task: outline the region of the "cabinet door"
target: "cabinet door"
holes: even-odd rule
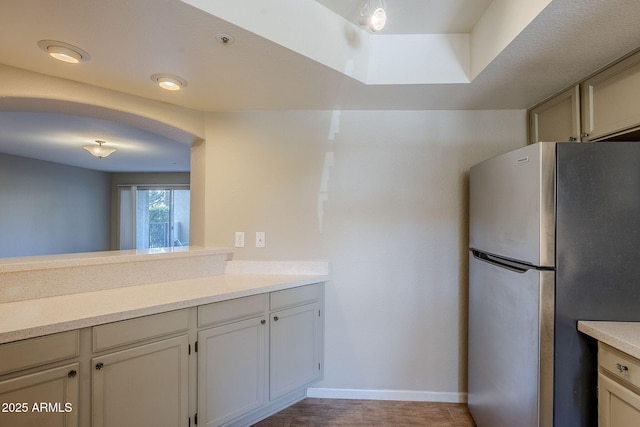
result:
[[[580,95],[579,86],[576,86],[552,98],[529,111],[529,125],[530,143],[535,143],[543,141],[548,142],[571,141],[576,141],[580,139]]]
[[[621,427],[640,426],[640,396],[629,389],[614,381],[602,374],[598,374],[598,406],[599,427]]]
[[[76,363],[31,374],[0,382],[0,426],[25,427],[29,426],[48,427],[78,427],[78,371],[79,365]]]
[[[319,379],[321,375],[322,327],[319,303],[314,303],[272,313],[270,327],[270,399],[273,400],[291,391],[309,384]]]
[[[640,86],[640,52],[610,67],[582,83],[582,124],[583,130],[586,134],[583,140],[593,140],[623,132],[640,126]]]
[[[186,334],[177,337],[97,357],[92,359],[92,427],[144,426],[165,427],[188,426],[188,338]]]
[[[265,404],[266,358],[266,318],[262,317],[237,322],[205,330],[198,333],[198,423],[207,426],[218,426]]]

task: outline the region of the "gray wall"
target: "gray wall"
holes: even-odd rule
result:
[[[526,144],[526,112],[522,110],[504,111],[293,111],[213,113],[208,117],[206,144],[192,158],[192,199],[197,202],[199,186],[203,188],[205,243],[209,246],[233,246],[235,230],[246,232],[246,247],[234,249],[235,260],[330,260],[332,280],[326,286],[325,378],[313,391],[319,396],[457,401],[465,399],[468,247],[468,172],[470,165]],[[255,248],[255,231],[266,231],[266,248]],[[199,172],[197,155],[206,157],[206,173]]]
[[[24,256],[109,250],[110,208],[110,173],[96,171],[8,155],[0,153],[0,257]]]

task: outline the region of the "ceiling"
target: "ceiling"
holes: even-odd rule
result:
[[[452,58],[434,56],[430,51],[414,51],[416,43],[431,43],[432,37],[449,42],[473,32],[482,16],[495,5],[521,4],[514,0],[387,0],[388,25],[381,33],[370,34],[357,25],[364,0],[283,0],[265,5],[264,0],[55,0],[25,0],[4,3],[0,20],[0,64],[54,76],[201,111],[316,109],[406,110],[455,109],[525,109],[637,47],[640,39],[640,3],[636,0],[553,0],[476,72],[470,71],[475,63],[461,65],[462,75],[447,81],[447,72],[431,76],[430,72]],[[0,104],[0,152],[110,171],[167,171],[188,170],[189,145],[116,121],[61,114],[29,113]],[[337,40],[351,50],[363,45],[385,47],[375,59],[365,61],[368,66],[385,70],[397,57],[428,68],[423,80],[408,77],[412,69],[390,70],[391,75],[371,80],[371,70],[361,66],[332,53]],[[51,60],[36,44],[43,39],[61,40],[90,52],[90,60],[74,66]],[[150,74],[167,71],[185,78],[189,85],[178,93],[162,91],[151,81]],[[103,161],[93,158],[79,147],[96,139],[104,139],[120,150]],[[498,35],[517,19],[521,9],[504,7],[503,24],[491,29]],[[235,43],[226,45],[216,41],[216,34],[232,34]],[[290,13],[276,13],[276,6],[290,9]],[[63,152],[55,156],[52,147]]]

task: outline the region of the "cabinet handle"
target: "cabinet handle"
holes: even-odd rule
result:
[[[77,375],[77,371],[75,370],[70,370],[68,374],[68,378],[73,378]]]
[[[572,136],[569,138],[570,143],[571,142],[576,142],[577,140],[577,138]]]
[[[273,320],[274,318],[274,321],[278,321],[279,319],[279,317],[278,316],[274,316]]]
[[[266,320],[264,319],[263,319],[259,322],[263,325],[267,324],[266,323]]]
[[[589,136],[589,133],[586,132],[582,132],[581,135],[582,138],[585,138]]]
[[[617,369],[621,374],[627,371],[628,371],[628,367],[619,363],[617,363],[616,366]]]
[[[95,369],[97,370],[101,370],[104,366],[105,365],[101,362],[100,362],[96,364]]]

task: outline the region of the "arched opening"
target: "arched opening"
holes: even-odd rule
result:
[[[128,112],[93,105],[50,99],[3,97],[0,101],[0,123],[3,131],[0,135],[0,201],[0,257],[25,256],[120,249],[120,212],[118,186],[146,185],[188,188],[190,180],[190,152],[192,143],[203,141],[201,137],[157,120]],[[118,150],[111,157],[100,159],[92,156],[81,147],[102,139]],[[190,241],[187,237],[170,241]]]

